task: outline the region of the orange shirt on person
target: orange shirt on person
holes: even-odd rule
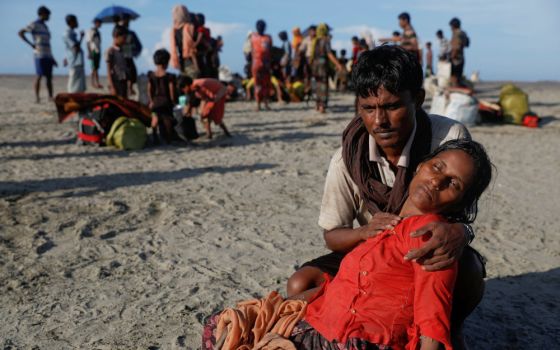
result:
[[[200,79],[195,79],[192,84],[196,97],[202,99],[200,100],[205,101],[201,111],[201,117],[211,119],[215,124],[219,124],[222,122],[225,111],[225,104],[226,98],[225,93],[219,101],[214,101],[219,94],[221,90],[226,88],[219,80],[211,78],[202,78]]]
[[[447,269],[434,272],[425,272],[418,263],[403,260],[403,256],[410,250],[420,247],[428,238],[411,238],[410,233],[433,221],[445,221],[441,216],[431,214],[406,218],[392,230],[387,230],[357,246],[343,259],[339,271],[332,281],[327,281],[315,298],[308,306],[305,320],[329,341],[345,342],[348,338],[360,338],[375,344],[389,345],[394,349],[416,349],[422,335],[432,338],[445,345],[446,350],[452,349],[450,338],[450,317],[452,302],[452,294],[457,272],[457,262]]]

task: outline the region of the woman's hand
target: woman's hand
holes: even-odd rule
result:
[[[410,251],[405,255],[404,259],[415,261],[421,264],[426,271],[435,271],[444,269],[450,266],[454,261],[459,259],[462,254],[464,247],[468,244],[465,232],[465,226],[461,223],[454,223],[454,224],[439,222],[432,222],[415,231],[410,234],[411,237],[419,237],[431,232],[431,237],[423,246],[418,249],[414,249]]]
[[[396,215],[388,213],[383,212],[375,213],[368,223],[368,224],[361,227],[360,237],[362,240],[366,240],[369,238],[374,237],[381,232],[388,229],[390,230],[394,228],[402,219],[402,218]]]

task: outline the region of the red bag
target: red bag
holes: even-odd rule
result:
[[[77,144],[93,144],[101,146],[106,132],[100,123],[109,106],[107,103],[105,105],[93,107],[91,111],[79,114],[77,137]]]
[[[534,113],[529,112],[524,115],[522,121],[522,125],[527,126],[525,127],[537,128],[540,120],[540,118]]]

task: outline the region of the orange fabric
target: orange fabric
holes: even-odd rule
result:
[[[326,282],[319,296],[308,305],[305,320],[330,341],[335,340],[343,342],[352,337],[363,339],[375,344],[389,345],[394,349],[415,349],[420,341],[420,335],[424,335],[443,343],[447,349],[451,349],[450,336],[450,319],[452,296],[457,270],[457,262],[449,269],[433,272],[425,272],[418,263],[406,261],[402,258],[410,249],[417,248],[429,237],[411,238],[409,233],[433,221],[444,221],[438,215],[425,215],[406,218],[392,231],[385,231],[354,248],[343,260],[339,271],[333,280]]]
[[[216,124],[220,124],[223,120],[225,112],[225,106],[226,98],[225,93],[219,101],[214,101],[217,96],[227,88],[218,80],[211,78],[203,78],[193,80],[193,88],[197,97],[204,101],[201,110],[201,118],[208,118]]]
[[[195,43],[193,39],[194,31],[194,26],[190,23],[186,23],[182,25],[181,30],[183,31],[182,36],[182,42],[181,46],[182,54],[183,59],[187,59],[192,58],[195,54]],[[177,54],[177,44],[175,38],[175,30],[173,27],[170,33],[170,38],[171,48],[170,46],[171,62],[172,66],[177,69],[181,69],[179,58]]]
[[[221,350],[246,350],[255,349],[257,345],[263,346],[258,342],[270,340],[271,336],[264,338],[269,334],[276,334],[281,337],[288,338],[297,322],[303,318],[306,308],[306,302],[298,300],[284,300],[277,292],[273,291],[266,298],[260,299],[256,299],[240,302],[235,309],[232,308],[226,309],[221,313],[216,330],[216,339],[221,338],[223,333],[228,332]],[[261,347],[261,349],[285,349],[281,347]],[[286,344],[283,342],[278,342],[282,339],[275,337],[276,341],[271,344]]]
[[[299,50],[299,48],[303,40],[303,36],[302,35],[299,27],[295,27],[292,32],[293,35],[292,44],[293,51],[297,53]]]

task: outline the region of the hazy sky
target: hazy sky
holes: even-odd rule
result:
[[[324,0],[192,0],[184,3],[191,12],[203,12],[214,35],[223,35],[225,43],[221,57],[222,63],[235,71],[242,71],[243,64],[242,45],[248,31],[254,28],[256,20],[262,18],[268,23],[267,31],[272,34],[275,44],[280,44],[276,34],[282,30],[290,31],[295,26],[304,27],[326,21],[333,29],[333,48],[350,48],[350,38],[369,30],[376,39],[398,29],[397,15],[403,11],[408,11],[421,42],[432,41],[437,52],[435,33],[438,29],[444,30],[446,36],[450,38],[449,20],[455,16],[461,19],[463,29],[469,34],[471,45],[466,51],[466,75],[477,69],[484,80],[560,80],[560,37],[557,32],[560,20],[560,0],[424,0],[420,1]],[[2,53],[0,57],[0,73],[34,73],[32,50],[17,37],[17,31],[36,18],[36,10],[41,4],[49,7],[52,13],[48,23],[52,37],[51,43],[55,57],[61,65],[64,55],[62,37],[66,28],[64,17],[70,13],[77,15],[81,29],[88,29],[94,16],[105,7],[114,4],[130,7],[142,16],[130,25],[137,33],[145,48],[137,62],[140,72],[152,69],[152,55],[155,49],[169,45],[169,32],[171,24],[171,9],[179,1],[149,0],[99,0],[95,1],[57,0],[52,1],[16,0],[0,0],[0,13]],[[110,45],[112,24],[102,26],[102,47]],[[64,74],[66,69],[58,68],[54,74]],[[102,73],[107,68],[102,63]]]

